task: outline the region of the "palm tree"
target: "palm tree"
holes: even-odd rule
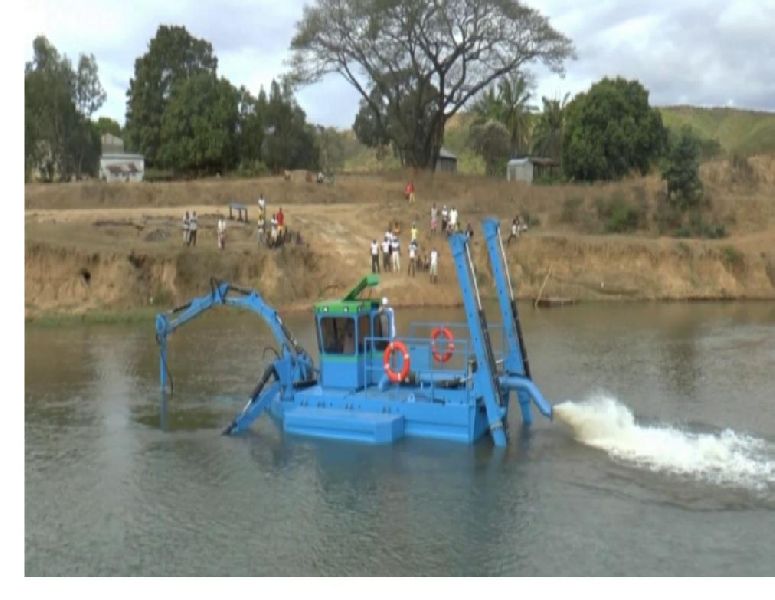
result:
[[[511,156],[525,155],[529,147],[530,135],[530,113],[537,109],[528,103],[531,96],[532,83],[523,73],[499,80],[497,87],[497,94],[495,87],[488,88],[479,98],[472,109],[476,116],[474,125],[481,125],[490,120],[495,120],[503,124],[508,131],[510,140],[509,149]]]
[[[529,104],[532,84],[523,74],[502,79],[499,83],[499,93],[498,97],[502,109],[501,122],[503,122],[510,134],[510,150],[512,156],[521,156],[528,152],[530,144],[530,114],[538,109],[533,105]]]
[[[539,117],[533,132],[533,153],[541,156],[546,156],[559,161],[562,153],[562,140],[564,132],[564,117],[570,94],[566,93],[562,100],[550,100],[542,96],[543,110]]]

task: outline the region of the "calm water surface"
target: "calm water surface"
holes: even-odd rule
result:
[[[159,413],[158,360],[152,324],[47,328],[27,327],[25,345],[25,571],[34,575],[775,575],[775,303],[585,306],[539,311],[521,307],[532,374],[547,398],[580,411],[595,397],[635,415],[634,425],[596,413],[604,433],[583,442],[567,424],[537,419],[532,432],[521,432],[516,409],[510,416],[512,442],[504,452],[493,449],[488,439],[472,447],[443,442],[404,440],[392,447],[374,447],[287,437],[265,416],[244,437],[226,438],[219,432],[242,407],[264,365],[272,339],[256,316],[213,311],[176,333],[170,345],[175,391],[163,423]],[[310,317],[302,314],[288,317],[289,325],[307,349],[315,347]],[[461,311],[398,311],[401,320],[463,320]]]

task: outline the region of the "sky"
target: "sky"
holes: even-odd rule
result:
[[[775,111],[775,0],[664,0],[634,1],[536,0],[525,3],[549,18],[551,25],[574,41],[577,58],[566,63],[566,74],[562,78],[531,64],[536,86],[533,103],[540,106],[542,96],[555,99],[587,90],[591,84],[607,75],[639,80],[649,90],[652,105],[689,104],[703,106],[722,106]],[[132,2],[108,0],[26,0],[24,11],[24,61],[32,58],[32,39],[42,34],[75,64],[79,54],[94,54],[107,99],[97,116],[107,116],[123,124],[126,105],[126,94],[136,59],[144,54],[159,25],[182,25],[195,37],[209,41],[218,60],[218,73],[236,86],[244,85],[255,94],[286,70],[290,42],[306,0],[228,0],[217,2],[186,0],[136,0]],[[349,129],[357,112],[359,96],[339,75],[329,75],[321,82],[298,90],[296,98],[312,123]]]

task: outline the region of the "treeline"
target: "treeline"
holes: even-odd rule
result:
[[[504,78],[480,95],[472,105],[467,133],[462,144],[482,156],[488,174],[500,176],[504,174],[509,159],[530,156],[550,158],[562,168],[554,170],[551,179],[570,181],[615,180],[633,172],[645,174],[668,154],[672,138],[685,135],[679,127],[672,133],[664,126],[660,111],[648,104],[648,92],[640,82],[617,78],[604,78],[573,98],[567,93],[561,100],[542,97],[542,110],[531,103],[533,82],[522,74]],[[699,158],[703,160],[720,156],[723,152],[719,140],[704,138],[687,129]]]
[[[184,27],[160,26],[146,53],[137,58],[127,94],[126,125],[122,128],[117,122],[103,117],[95,122],[90,118],[103,104],[106,96],[98,78],[98,68],[93,56],[81,55],[76,70],[44,36],[33,41],[34,59],[25,66],[25,156],[26,180],[33,177],[47,181],[64,181],[98,174],[101,134],[111,133],[124,139],[125,151],[144,154],[147,172],[164,171],[175,176],[192,176],[233,173],[256,175],[288,169],[322,169],[328,172],[339,166],[343,158],[342,139],[333,129],[315,126],[307,122],[305,112],[298,106],[288,81],[272,81],[268,95],[262,88],[255,97],[243,86],[238,88],[217,73],[218,62],[209,42],[192,37]]]

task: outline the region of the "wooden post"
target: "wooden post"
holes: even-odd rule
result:
[[[553,266],[551,266],[545,278],[539,291],[539,293],[534,303],[534,308],[537,307],[542,295],[545,286],[552,272]]]

